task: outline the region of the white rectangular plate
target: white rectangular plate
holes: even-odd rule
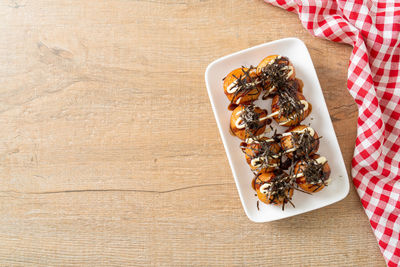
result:
[[[286,38],[246,49],[221,58],[211,63],[207,68],[205,75],[206,84],[211,103],[221,136],[245,212],[249,219],[255,222],[266,222],[280,219],[303,213],[323,207],[343,199],[349,193],[349,182],[344,162],[324,98],[310,55],[305,45],[301,40],[294,38]],[[276,54],[286,56],[290,59],[296,69],[296,77],[304,82],[303,92],[306,98],[312,105],[313,109],[311,114],[302,124],[310,124],[322,138],[320,142],[319,154],[327,157],[331,170],[331,183],[320,192],[310,195],[295,190],[292,200],[296,207],[287,204],[283,212],[280,206],[266,205],[260,201],[259,211],[256,206],[257,198],[251,186],[253,175],[245,160],[244,155],[239,147],[241,140],[231,135],[229,129],[231,111],[227,109],[230,102],[225,95],[222,84],[222,79],[232,70],[242,66],[257,66],[260,61],[267,56]],[[271,100],[259,100],[254,103],[270,111]],[[272,126],[282,132],[287,128],[278,126],[274,121]]]

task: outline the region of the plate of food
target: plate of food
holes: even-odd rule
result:
[[[313,63],[305,44],[297,38],[286,38],[243,50],[216,60],[207,67],[205,75],[206,84],[211,104],[243,207],[248,218],[255,222],[266,222],[284,218],[314,210],[332,204],[346,197],[349,191],[349,183],[345,165]]]

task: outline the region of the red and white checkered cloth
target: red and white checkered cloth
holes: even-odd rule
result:
[[[381,0],[354,0],[350,1],[338,0],[265,0],[267,2],[298,14],[304,27],[313,35],[335,41],[349,44],[354,47],[349,63],[347,87],[358,106],[359,112],[357,137],[352,166],[353,181],[375,234],[384,257],[389,266],[400,266],[400,131],[400,14],[400,1],[396,0],[389,1]]]

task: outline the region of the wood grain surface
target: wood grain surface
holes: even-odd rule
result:
[[[306,43],[314,62],[347,166],[349,171],[356,134],[357,109],[346,88],[347,66],[352,47],[314,38],[303,29],[296,15],[258,1],[230,0],[226,1],[200,0],[85,0],[79,1],[55,0],[6,0],[0,2],[0,202],[0,266],[122,266],[126,265],[179,266],[243,266],[384,266],[384,262],[354,186],[346,199],[322,209],[276,222],[260,224],[250,222],[243,211],[212,112],[204,82],[204,72],[207,65],[216,58],[251,46],[286,37],[298,37]]]

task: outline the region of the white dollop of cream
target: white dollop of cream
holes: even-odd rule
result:
[[[289,78],[293,75],[294,71],[294,70],[293,66],[289,66],[290,71],[288,72],[287,77],[288,78]]]
[[[240,116],[235,122],[235,125],[237,129],[241,129],[245,128],[245,124]]]
[[[293,133],[304,133],[307,129],[309,133],[312,136],[314,136],[315,132],[313,128],[309,127],[307,127],[301,130],[292,131],[285,133],[282,134],[282,137],[291,135]]]
[[[293,76],[294,71],[294,67],[292,66],[285,66],[280,69],[282,70],[290,69],[288,70],[290,70],[287,75],[286,78],[288,79],[292,74]],[[268,65],[271,65],[282,58],[282,56],[280,55],[278,56],[269,62]]]
[[[259,142],[252,138],[247,138],[245,141],[245,143],[250,144],[254,143],[258,143]]]
[[[275,88],[277,87],[273,86],[269,89],[268,94],[269,94],[275,91],[277,89]]]
[[[303,110],[303,112],[307,111],[309,106],[309,103],[308,102],[304,100],[300,100],[300,102],[304,105]],[[295,116],[290,116],[288,120],[283,122],[280,122],[279,125],[284,125],[290,122],[290,119],[294,119]]]
[[[278,56],[274,58],[274,59],[269,62],[268,61],[268,65],[272,65],[273,63],[283,57],[280,55],[278,55]]]
[[[270,118],[275,116],[279,114],[280,111],[278,111],[280,110],[276,111],[266,116],[265,118]]]
[[[268,183],[263,183],[265,184],[261,185],[260,189],[259,189],[262,194],[267,194],[269,193],[268,190],[271,185]]]
[[[285,151],[285,153],[288,153],[293,152],[297,149],[296,148],[292,148]]]
[[[328,161],[327,160],[325,157],[321,156],[320,157],[316,159],[316,162],[319,164],[324,164]]]
[[[245,128],[245,124],[240,116],[240,114],[244,111],[242,110],[239,111],[235,114],[239,116],[239,118],[235,121],[235,125],[237,129],[241,129]],[[267,117],[263,117],[258,119],[260,120],[258,121],[263,121],[267,119]]]
[[[325,157],[321,156],[318,158],[314,160],[319,164],[324,164],[328,161],[327,160]],[[298,174],[292,176],[295,178],[303,177],[304,176],[303,172],[299,172]],[[329,184],[331,182],[331,178],[330,178],[325,181],[325,184]],[[311,184],[315,184],[317,183],[313,183]],[[322,183],[322,180],[321,181]]]
[[[309,133],[312,136],[314,136],[315,132],[313,128],[309,127],[307,127],[301,130],[293,131],[285,133],[282,134],[282,137],[291,135],[293,133],[304,133],[307,129]],[[298,148],[294,147],[292,148],[287,150],[283,153],[288,153],[293,152]]]
[[[286,78],[287,79],[289,79],[292,74],[293,76],[294,70],[293,66],[286,66],[280,69],[283,70],[291,70],[287,73]]]
[[[266,116],[258,119],[260,120],[258,121],[263,121],[269,118]]]
[[[300,100],[300,102],[304,105],[303,110],[304,111],[306,111],[308,109],[309,105],[309,103],[305,100]]]
[[[264,157],[257,157],[259,158],[255,158],[251,160],[251,166],[256,167],[257,167],[261,166],[262,162],[266,160],[265,159]]]
[[[238,84],[237,80],[236,80],[230,84],[227,88],[227,92],[230,94],[231,94],[237,91],[238,89],[237,83]]]
[[[251,160],[251,166],[255,167],[259,167],[263,164],[262,163],[266,162],[266,158],[264,157],[258,157]],[[266,166],[269,167],[276,167],[279,165],[275,164],[270,164],[267,162]]]
[[[240,116],[243,111],[243,110],[244,109],[240,110],[235,114],[238,116],[239,116],[237,120],[235,121],[235,125],[237,129],[241,129],[245,128],[245,124]]]
[[[304,176],[303,172],[300,172],[298,173],[292,177],[296,178],[299,178]]]
[[[227,93],[231,94],[236,92],[239,88],[238,83],[238,79],[237,79],[231,83],[227,88]],[[253,70],[250,70],[249,74],[256,74],[256,69],[251,69]]]
[[[272,131],[269,127],[265,129],[264,133],[261,134],[255,137],[253,138],[255,139],[251,138],[252,137],[246,139],[245,142],[248,144],[254,143],[254,142],[258,143],[257,139],[258,140],[262,140],[261,139],[266,142],[274,142],[275,140],[271,138],[265,139],[263,138],[267,137],[268,133]]]
[[[244,141],[248,144],[257,143],[259,142],[255,140],[258,139],[259,139],[263,138],[265,133],[262,134],[258,136],[254,138],[256,138],[257,139],[250,138],[248,138]],[[265,139],[262,141],[269,142],[274,142],[275,140],[270,138],[269,139]]]

